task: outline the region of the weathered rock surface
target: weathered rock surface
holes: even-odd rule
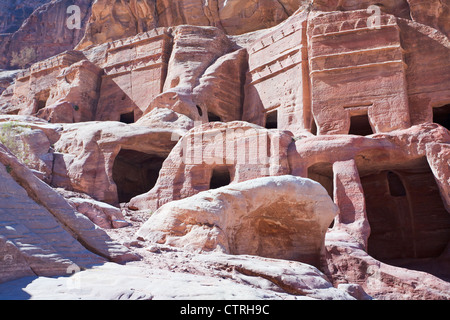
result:
[[[79,42],[83,36],[86,23],[90,16],[92,0],[57,0],[53,1],[45,1],[46,3],[39,7],[30,15],[19,29],[10,35],[3,37],[0,42],[0,66],[4,68],[17,67],[19,63],[21,67],[29,67],[31,64],[58,54],[67,50],[72,50]],[[71,14],[68,14],[68,8],[72,5],[77,5],[80,9],[80,27],[73,28],[66,22],[71,18]],[[12,59],[15,57],[19,57],[19,59]]]
[[[1,209],[1,227],[0,231],[2,254],[0,278],[1,282],[29,275],[47,276],[66,275],[71,268],[85,268],[108,261],[124,262],[138,258],[127,249],[110,239],[104,231],[98,228],[83,215],[77,212],[60,196],[46,184],[34,176],[32,172],[17,160],[2,144],[0,154],[0,164],[2,198]]]
[[[328,266],[324,269],[328,269],[324,272],[331,277],[334,284],[353,282],[359,284],[373,299],[390,300],[450,300],[449,294],[450,286],[449,282],[425,272],[416,271],[409,268],[417,269],[413,262],[409,265],[405,264],[405,268],[399,268],[375,259],[367,253],[363,247],[356,245],[354,239],[342,229],[337,228],[330,231],[326,237],[326,253]],[[435,274],[439,274],[439,270],[449,269],[449,265],[448,252],[447,256],[442,258],[443,261],[436,265],[435,261],[430,263],[430,267],[436,266]]]
[[[87,123],[68,124],[60,134],[60,139],[54,143],[55,149],[54,178],[52,182],[52,186],[65,188],[69,190],[86,193],[97,200],[115,205],[123,201],[122,192],[133,194],[133,190],[122,189],[118,190],[117,184],[123,181],[127,187],[139,190],[143,193],[147,191],[141,184],[148,182],[139,170],[144,169],[140,163],[153,159],[165,159],[176,141],[172,141],[173,130],[169,128],[151,128],[125,124],[118,122],[85,122]],[[150,175],[153,168],[148,168]]]
[[[203,192],[186,199],[168,203],[155,212],[139,231],[136,236],[153,242],[200,251],[218,251],[236,255],[245,254],[282,259],[299,261],[318,266],[326,230],[336,215],[337,209],[324,188],[319,184],[310,180],[289,176],[281,176],[256,179],[213,190]]]
[[[159,176],[153,188],[129,200],[129,207],[154,211],[167,202],[192,196],[200,192],[226,185],[246,181],[260,177],[285,175],[290,173],[288,159],[288,148],[292,141],[292,136],[287,132],[266,129],[256,125],[240,121],[226,123],[220,122],[207,123],[192,129],[179,139],[175,132],[172,139],[178,142],[162,165]]]
[[[78,211],[88,217],[91,221],[100,227],[104,229],[117,228],[129,226],[127,222],[126,222],[120,209],[102,202],[89,199],[79,198],[71,198],[67,201]]]
[[[378,1],[317,0],[313,1],[167,1],[163,0],[95,1],[91,15],[89,1],[54,0],[40,8],[13,34],[1,35],[0,56],[9,67],[20,64],[32,67],[0,77],[0,139],[18,159],[0,152],[8,188],[17,188],[20,202],[6,201],[5,209],[25,202],[51,225],[59,224],[75,237],[73,251],[56,249],[40,260],[14,240],[15,231],[7,228],[0,241],[0,251],[5,254],[5,278],[29,275],[34,262],[39,270],[59,272],[83,250],[106,260],[126,260],[138,254],[143,260],[127,264],[138,272],[150,267],[142,283],[158,286],[167,278],[166,270],[158,274],[150,268],[175,271],[178,284],[171,281],[172,289],[199,279],[212,282],[219,298],[236,296],[228,288],[252,297],[348,299],[348,294],[359,299],[449,299],[450,223],[450,87],[450,51],[447,1],[386,0]],[[302,196],[270,184],[282,176],[322,185],[320,192],[338,211],[332,225],[316,219],[306,221],[301,214],[317,213],[312,205],[294,211]],[[166,289],[145,288],[143,296],[129,288],[106,291],[104,297],[135,298],[168,297]],[[90,17],[86,31],[57,27],[66,23],[68,3],[83,7],[83,29]],[[187,250],[194,248],[205,251],[220,249],[229,254],[200,255]],[[109,266],[84,273],[88,278],[99,273],[116,274]],[[36,252],[56,241],[43,234]],[[58,281],[63,296],[80,294]],[[327,278],[299,262],[280,259],[294,259],[314,264]],[[252,185],[253,194],[235,188]],[[17,225],[31,228],[32,218]],[[217,277],[225,277],[227,287],[220,286]],[[36,297],[42,295],[37,287],[30,287]],[[71,242],[61,232],[61,243]],[[15,216],[8,213],[8,228]],[[146,236],[134,238],[139,229]],[[78,50],[71,50],[82,37]],[[188,280],[181,273],[191,273]],[[254,185],[266,181],[261,188]]]
[[[5,90],[12,85],[14,81],[17,76],[22,70],[15,70],[9,71],[5,70],[1,71],[0,69],[0,95],[2,94],[4,90]]]
[[[51,0],[5,0],[0,3],[0,33],[12,33],[18,30],[22,24],[30,15],[36,8],[50,1]]]
[[[92,8],[93,12],[88,24],[85,35],[77,49],[82,49],[94,44],[99,44],[127,37],[159,27],[167,27],[183,25],[202,26],[211,26],[220,28],[228,34],[241,34],[274,26],[287,18],[300,7],[305,7],[309,1],[293,0],[270,1],[264,0],[252,1],[234,0],[230,1],[218,0],[203,2],[192,0],[185,0],[174,2],[163,0],[148,0],[140,1],[134,0],[127,2],[116,2],[109,0],[99,0],[94,3]]]
[[[131,264],[124,266],[109,263],[76,273],[71,277],[47,278],[37,278],[28,277],[15,281],[0,284],[0,299],[63,300],[79,299],[92,300],[232,300],[338,300],[355,300],[348,290],[335,289],[319,270],[311,266],[296,262],[262,258],[253,256],[205,255],[193,255],[180,251],[157,254],[150,254],[145,264]],[[183,271],[189,268],[189,272]]]

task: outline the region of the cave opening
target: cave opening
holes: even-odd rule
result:
[[[426,160],[422,159],[412,166],[383,170],[360,177],[365,196],[367,217],[370,225],[371,231],[368,241],[368,254],[378,260],[396,266],[428,272],[444,278],[450,277],[450,271],[438,270],[434,264],[436,260],[445,250],[450,240],[450,216],[446,209],[434,176]]]
[[[267,113],[266,118],[265,128],[268,129],[277,129],[278,127],[278,110],[274,110]]]
[[[231,177],[230,172],[228,167],[224,166],[221,166],[214,168],[211,175],[210,184],[210,189],[215,189],[229,185],[231,182]]]
[[[36,101],[36,106],[37,110],[35,111],[38,111],[46,107],[46,105],[50,95],[50,90],[45,90],[36,95],[35,99]]]
[[[362,114],[364,115],[359,115],[351,116],[350,119],[350,126],[349,133],[350,135],[354,135],[365,136],[373,134],[373,131],[370,122],[368,114]]]
[[[117,186],[118,198],[120,203],[124,203],[128,202],[135,196],[148,192],[155,186],[159,176],[159,173],[165,160],[164,158],[157,155],[148,154],[133,150],[121,149],[114,162],[113,169],[113,179]]]
[[[450,130],[450,104],[449,104],[439,107],[433,108],[433,122],[441,125],[447,129],[448,130]]]
[[[120,115],[120,122],[127,124],[131,124],[135,122],[134,111],[127,113],[125,113]]]
[[[220,122],[222,121],[220,117],[217,115],[211,112],[208,112],[208,121],[211,122]]]

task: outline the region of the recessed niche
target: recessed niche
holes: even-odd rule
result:
[[[447,129],[450,130],[450,104],[449,104],[439,107],[433,108],[433,122],[441,125]]]
[[[278,127],[278,111],[276,110],[274,110],[267,113],[266,118],[265,128],[270,129],[277,129]]]
[[[208,112],[208,121],[211,122],[221,122],[221,118],[217,115],[211,112]]]
[[[211,176],[210,185],[210,189],[216,189],[225,186],[229,185],[231,183],[231,179],[230,172],[228,168],[229,167],[222,166],[224,167],[217,167],[213,169]]]
[[[135,112],[128,112],[130,113],[125,113],[120,115],[120,122],[128,124],[131,124],[135,122],[134,113]]]
[[[136,196],[150,191],[155,185],[159,176],[159,173],[165,159],[156,155],[153,155],[131,150],[122,149],[117,156],[114,162],[113,169],[113,179],[117,187],[118,197],[120,203],[129,202],[129,200]]]
[[[361,177],[366,203],[366,211],[371,230],[370,236],[368,240],[368,253],[376,259],[392,265],[401,266],[408,264],[410,269],[426,270],[426,265],[422,262],[439,257],[448,245],[450,238],[450,215],[446,209],[434,176],[426,160],[422,160],[413,166],[394,170],[387,170],[375,172]],[[435,272],[429,269],[430,274]]]
[[[364,115],[359,115],[351,116],[350,119],[350,126],[349,133],[350,135],[354,135],[365,136],[373,134],[373,131],[370,122],[368,114],[362,114]]]

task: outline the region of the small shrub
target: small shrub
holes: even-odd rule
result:
[[[22,124],[11,121],[4,124],[0,126],[0,142],[6,146],[22,163],[27,164],[30,162],[27,156],[30,153],[29,146],[22,141],[20,137],[21,134],[24,134],[26,129],[31,127]]]

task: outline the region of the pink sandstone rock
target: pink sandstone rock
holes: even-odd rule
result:
[[[333,283],[361,298],[367,293],[380,299],[448,299],[450,182],[449,155],[450,52],[445,19],[448,7],[445,3],[425,4],[414,0],[356,1],[209,1],[207,5],[196,5],[196,1],[134,1],[115,3],[96,1],[88,30],[79,48],[40,62],[18,74],[15,83],[5,89],[0,97],[1,121],[27,121],[29,128],[15,138],[31,151],[25,156],[34,182],[41,180],[116,206],[111,215],[117,214],[120,202],[134,222],[173,201],[197,196],[204,191],[268,176],[291,175],[315,180],[323,186],[340,210],[325,237],[326,255],[322,255],[321,267]],[[87,208],[85,202],[75,205],[105,229],[112,227],[107,211]],[[192,228],[200,233],[188,233],[181,245],[198,244],[211,226],[207,224]],[[110,234],[130,234],[137,226],[131,223],[128,227],[107,229]],[[18,274],[29,274],[29,267],[23,258],[17,260]],[[4,252],[21,255],[7,240],[1,239]],[[132,240],[126,246],[142,253],[149,248]],[[373,8],[380,7],[379,21]],[[380,25],[368,25],[372,18]]]
[[[94,199],[114,205],[125,202],[138,190],[139,194],[148,191],[145,187],[149,182],[150,176],[144,176],[140,171],[145,169],[148,175],[155,175],[153,173],[167,156],[175,143],[172,139],[174,132],[183,133],[182,129],[177,131],[171,128],[151,128],[125,124],[118,122],[89,122],[67,125],[60,133],[60,138],[54,143],[55,149],[54,178],[51,184],[55,187],[62,187],[74,191],[86,193]],[[145,167],[145,163],[150,165]]]
[[[196,251],[218,251],[236,255],[247,254],[273,258],[299,261],[318,266],[320,260],[325,233],[337,212],[337,208],[331,200],[323,186],[310,180],[289,176],[281,176],[256,179],[223,187],[215,190],[206,191],[185,199],[168,203],[155,212],[137,233],[136,237],[154,242]]]
[[[436,29],[441,31],[448,37],[450,33],[450,27],[446,21],[446,17],[450,14],[450,7],[447,1],[439,1],[433,0],[426,3],[416,0],[407,0],[408,4],[409,4],[411,17],[414,21],[430,26]]]
[[[167,0],[146,0],[140,1],[134,0],[127,2],[114,2],[110,0],[101,0],[94,3],[92,9],[92,14],[86,29],[86,33],[77,48],[83,49],[89,46],[124,38],[159,27],[167,27],[183,25],[202,26],[212,26],[223,30],[228,34],[241,34],[274,26],[287,18],[300,7],[305,8],[309,1],[293,0],[268,1],[264,0],[250,2],[241,0],[226,1],[222,0],[214,0],[205,3],[193,0],[183,0],[175,3]]]
[[[317,268],[299,262],[273,259],[244,255],[239,256],[221,255],[194,255],[181,251],[174,251],[151,256],[145,264],[123,266],[110,263],[79,272],[71,277],[36,278],[30,283],[26,279],[0,284],[0,297],[4,299],[20,299],[15,292],[21,289],[29,294],[30,299],[43,300],[70,300],[75,299],[94,300],[160,300],[234,300],[238,299],[263,300],[355,300],[354,293],[343,286],[339,289],[335,288]],[[182,272],[189,267],[190,273]],[[354,290],[360,287],[353,285]],[[110,285],[113,278],[114,285]]]
[[[120,209],[102,202],[89,199],[79,198],[70,198],[68,201],[77,211],[85,215],[94,223],[100,227],[104,229],[119,228],[128,226],[128,222],[126,222]]]
[[[33,173],[16,159],[7,148],[1,145],[0,152],[0,169],[2,177],[2,217],[1,234],[2,250],[6,255],[2,256],[0,278],[1,282],[28,275],[32,273],[43,276],[66,275],[72,266],[77,266],[78,270],[100,263],[104,263],[105,259],[118,262],[136,260],[136,256],[121,245],[111,240],[103,230],[97,228],[84,216],[76,211],[60,196],[46,184],[33,175]],[[17,267],[17,273],[11,269]]]
[[[171,52],[173,39],[166,29],[160,28],[123,40],[119,40],[109,44],[105,56],[104,74],[101,79],[101,86],[99,90],[99,99],[96,110],[95,119],[101,121],[121,121],[132,123],[139,119],[156,96],[162,93],[168,69],[168,64]]]
[[[267,176],[275,176],[289,174],[289,166],[287,157],[288,147],[292,141],[292,136],[286,132],[270,130],[244,122],[236,121],[227,123],[217,122],[205,124],[194,128],[184,135],[172,150],[161,168],[158,179],[154,187],[143,194],[132,198],[128,205],[131,208],[145,209],[154,211],[167,202],[182,199],[208,189]],[[174,136],[174,141],[179,137]]]
[[[334,12],[323,14],[310,19],[308,31],[308,40],[310,48],[309,55],[312,95],[312,110],[316,122],[318,134],[342,134],[353,133],[351,125],[354,124],[358,133],[358,121],[363,121],[364,117],[368,118],[367,132],[388,132],[393,130],[409,128],[410,124],[405,74],[405,63],[403,59],[400,32],[394,16],[386,15],[380,15],[380,28],[368,29],[367,22],[370,15],[365,11]]]
[[[91,14],[91,0],[60,0],[58,1],[49,1],[36,9],[24,22],[20,28],[13,33],[8,35],[0,40],[0,64],[1,68],[18,68],[17,63],[21,64],[20,68],[28,67],[34,63],[48,58],[61,53],[67,50],[72,50],[79,42],[82,39],[87,22]],[[79,18],[80,26],[72,27],[68,23],[73,13],[67,11],[71,5],[75,5],[79,7],[80,18]],[[23,49],[32,49],[29,54],[23,54]],[[12,59],[14,55],[18,55],[19,59]]]
[[[253,42],[248,48],[249,58],[249,69],[247,73],[247,80],[245,86],[245,99],[243,109],[243,120],[258,124],[267,128],[276,128],[290,131],[297,135],[311,130],[312,121],[310,97],[307,52],[308,47],[306,34],[307,24],[307,13],[301,12],[294,15],[283,23]]]
[[[232,44],[224,32],[219,29],[210,27],[181,26],[174,29],[173,35],[174,41],[169,63],[167,75],[161,94],[157,96],[147,107],[146,114],[155,108],[168,108],[185,115],[194,120],[200,121],[203,119],[208,122],[206,106],[202,106],[201,102],[195,103],[195,99],[201,100],[201,92],[197,92],[197,97],[193,96],[194,88],[198,86],[201,77],[215,61],[225,54],[231,51]],[[209,95],[211,92],[204,92],[203,95]],[[235,70],[243,64],[238,62],[238,66]],[[234,82],[235,80],[228,79],[228,82]],[[236,94],[240,99],[240,91]],[[234,104],[231,108],[237,108]]]

